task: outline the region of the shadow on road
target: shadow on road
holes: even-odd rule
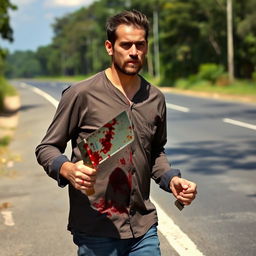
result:
[[[42,104],[28,104],[26,105],[22,105],[19,110],[21,111],[25,111],[35,108],[39,108],[43,106]]]
[[[172,164],[176,166],[185,165],[190,167],[188,171],[193,172],[202,173],[206,175],[212,175],[219,174],[230,171],[235,170],[245,170],[256,171],[256,140],[246,141],[241,141],[233,142],[216,141],[190,142],[182,143],[177,146],[171,148],[167,148],[166,151],[167,155],[172,159]],[[243,144],[243,148],[239,146]]]

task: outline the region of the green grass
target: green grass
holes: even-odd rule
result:
[[[75,82],[83,80],[89,77],[91,75],[79,75],[75,76],[46,76],[48,77],[41,76],[33,78],[32,80],[48,81],[65,82]]]
[[[17,95],[17,91],[5,78],[0,76],[0,94],[3,94],[5,96],[10,96]]]
[[[17,90],[10,84],[8,82],[5,78],[0,76],[0,111],[3,110],[4,98],[7,96],[12,96],[17,95]]]
[[[9,136],[5,136],[1,138],[0,139],[0,147],[4,147],[8,146],[11,140],[11,137]]]
[[[225,94],[237,95],[250,96],[256,96],[256,82],[248,81],[242,81],[236,80],[233,84],[227,85],[213,85],[206,81],[201,81],[194,84],[185,83],[185,82],[186,81],[182,80],[176,84],[175,88],[188,90],[199,91],[216,93]]]

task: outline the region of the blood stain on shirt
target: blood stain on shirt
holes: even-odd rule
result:
[[[124,158],[122,158],[119,160],[121,165],[126,165],[126,162]]]
[[[109,182],[106,191],[105,197],[100,199],[99,201],[93,204],[93,205],[100,213],[104,214],[104,213],[108,215],[108,216],[112,216],[114,214],[119,214],[128,213],[128,209],[129,205],[131,189],[131,176],[131,172],[128,173],[128,177],[125,173],[121,168],[117,167],[111,174],[109,178]]]
[[[128,214],[128,209],[126,207],[122,206],[114,205],[116,204],[112,201],[107,201],[103,198],[101,198],[98,203],[95,203],[93,204],[101,214],[106,214],[106,215],[111,217],[114,214],[124,214],[122,213]]]

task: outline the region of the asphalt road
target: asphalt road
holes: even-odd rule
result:
[[[180,213],[173,204],[173,197],[157,188],[152,182],[152,197],[181,230],[185,234],[193,241],[199,251],[204,255],[210,256],[221,255],[234,255],[253,256],[256,252],[256,187],[256,106],[246,104],[172,94],[165,94],[168,108],[168,142],[166,146],[166,152],[173,167],[182,169],[182,177],[195,181],[198,185],[198,195],[196,201]],[[44,83],[28,82],[33,85],[48,93],[58,100],[61,92],[68,84],[58,83]],[[170,241],[178,237],[169,237],[166,233],[166,239]],[[189,245],[184,242],[184,249]],[[163,238],[163,245],[167,244]],[[183,254],[179,255],[194,255],[192,254]],[[171,254],[165,253],[166,256]]]
[[[195,181],[198,185],[199,194],[194,204],[187,208],[180,214],[174,214],[174,210],[167,204],[168,198],[164,193],[160,195],[155,189],[152,196],[159,199],[161,205],[167,214],[171,215],[176,224],[180,226],[189,236],[203,253],[208,256],[221,255],[245,255],[249,256],[256,255],[256,189],[255,185],[256,179],[256,106],[229,102],[170,94],[166,94],[167,102],[188,108],[190,112],[182,112],[169,109],[168,114],[168,143],[166,147],[166,152],[174,167],[180,168],[184,177]],[[226,118],[254,125],[250,129],[224,122]]]

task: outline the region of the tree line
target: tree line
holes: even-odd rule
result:
[[[108,17],[125,9],[136,9],[146,14],[150,21],[151,29],[149,40],[149,50],[144,72],[152,76],[157,76],[157,62],[155,58],[159,58],[159,67],[162,83],[173,83],[176,79],[188,77],[196,73],[203,64],[212,63],[227,69],[227,25],[226,0],[125,0],[99,0],[86,7],[81,8],[76,11],[56,19],[53,25],[54,37],[49,45],[39,47],[36,51],[17,51],[8,55],[5,74],[9,77],[55,76],[66,75],[84,75],[94,73],[105,68],[109,65],[109,56],[105,53],[104,43],[106,39],[105,24]],[[256,0],[247,0],[245,1],[233,1],[233,26],[235,73],[235,77],[250,79],[256,71]],[[157,39],[153,29],[153,25],[158,28]],[[159,49],[159,55],[156,49],[157,45]]]

